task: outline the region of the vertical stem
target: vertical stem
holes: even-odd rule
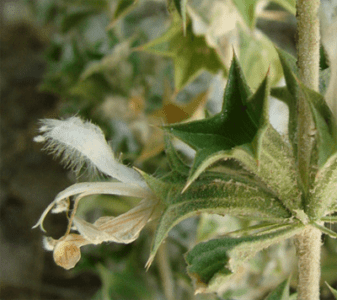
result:
[[[319,300],[319,292],[320,270],[320,263],[321,241],[321,231],[309,225],[308,225],[302,233],[298,235],[295,241],[296,250],[298,259],[298,267],[299,273],[298,284],[297,293],[298,291],[298,296],[297,300]]]
[[[298,38],[297,49],[299,73],[301,81],[308,87],[314,90],[318,91],[319,83],[319,49],[320,45],[319,22],[318,13],[320,1],[318,0],[297,0],[297,22]]]
[[[318,0],[297,0],[297,31],[298,35],[297,50],[298,61],[297,62],[300,80],[309,88],[318,91],[319,83],[319,50],[320,44],[319,25],[318,12],[320,1]],[[298,101],[298,163],[299,171],[303,184],[306,189],[308,188],[309,168],[310,159],[311,155],[312,141],[310,137],[313,131],[313,127],[310,110],[305,100],[303,95],[300,95]]]
[[[299,74],[301,81],[309,88],[318,91],[319,83],[319,48],[320,44],[318,12],[320,0],[297,0],[297,15],[298,37],[297,49]],[[319,300],[320,261],[321,241],[321,231],[308,225],[303,232],[296,237],[295,244],[297,250],[298,262],[298,300]],[[310,162],[312,147],[312,140],[310,136],[313,129],[313,124],[310,110],[307,103],[304,98],[304,95],[300,95],[298,101],[298,169],[305,189],[304,196],[307,197],[309,188],[309,178]]]

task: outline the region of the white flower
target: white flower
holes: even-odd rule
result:
[[[47,250],[53,251],[54,259],[56,263],[66,269],[73,268],[80,259],[80,247],[89,244],[97,244],[110,241],[121,243],[130,243],[137,239],[141,230],[159,208],[159,202],[157,198],[147,185],[145,181],[137,171],[122,164],[116,160],[113,153],[108,145],[100,128],[77,117],[73,117],[66,120],[55,120],[49,119],[43,120],[40,130],[42,134],[35,138],[35,142],[46,142],[45,149],[57,156],[62,156],[63,161],[77,172],[86,164],[90,168],[106,174],[121,182],[92,182],[78,183],[71,186],[58,194],[53,202],[49,205],[33,228],[40,226],[44,232],[43,223],[44,219],[49,212],[58,213],[65,211],[69,212],[70,197],[75,196],[73,209],[70,214],[68,228],[64,236],[57,240],[47,237],[44,241],[44,245]],[[130,196],[142,199],[138,205],[129,211],[117,217],[101,217],[92,224],[80,218],[75,215],[80,201],[83,197],[95,194],[108,194]],[[74,229],[79,233],[69,233]]]

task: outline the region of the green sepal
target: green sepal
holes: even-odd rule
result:
[[[166,178],[168,178],[172,180],[167,180],[165,181],[152,176],[138,169],[137,168],[138,173],[139,171],[143,177],[151,190],[163,204],[168,205],[173,192],[177,193],[181,193],[186,178],[185,177],[181,177],[177,174],[176,173],[172,174],[175,176],[170,176],[171,174],[170,173],[166,175]]]
[[[229,237],[213,240],[196,245],[193,249],[188,252],[185,258],[187,262],[188,266],[187,270],[189,275],[196,281],[196,292],[213,292],[217,290],[219,286],[229,279],[232,274],[237,270],[239,266],[247,260],[255,256],[256,253],[272,245],[280,242],[293,236],[302,230],[303,225],[294,224],[265,234],[235,238]]]
[[[331,292],[335,299],[337,300],[337,290],[333,288],[326,282],[326,284]]]
[[[266,300],[288,300],[290,295],[289,294],[289,290],[290,276],[288,279],[284,281],[276,287],[276,289],[269,294],[265,299]]]
[[[173,227],[184,219],[197,215],[203,212],[219,214],[228,214],[245,218],[256,219],[263,221],[284,222],[291,217],[291,213],[283,206],[282,202],[271,193],[259,187],[260,182],[255,182],[244,177],[240,181],[237,175],[234,181],[229,175],[227,180],[215,179],[211,177],[202,178],[194,182],[187,191],[182,194],[180,189],[176,186],[172,186],[170,190],[162,194],[165,199],[166,208],[162,214],[158,224],[154,238],[149,262],[151,262],[164,238]]]
[[[330,207],[337,203],[337,153],[332,156],[318,172],[315,177],[312,189],[309,195],[308,207],[307,211],[308,215],[314,219],[318,220],[327,213]]]
[[[224,152],[233,148],[239,146],[250,155],[258,162],[260,154],[262,138],[268,124],[268,100],[269,92],[268,75],[252,97],[251,92],[246,82],[242,71],[235,55],[230,70],[227,85],[225,90],[223,107],[221,112],[209,118],[192,122],[165,126],[164,129],[173,134],[196,150],[197,152],[190,174],[187,186],[191,184],[210,164],[221,158]]]
[[[188,177],[189,171],[190,170],[189,166],[185,164],[181,158],[180,159],[179,155],[174,147],[168,134],[165,134],[164,137],[165,146],[165,150],[168,160],[170,166],[172,170],[184,176]]]

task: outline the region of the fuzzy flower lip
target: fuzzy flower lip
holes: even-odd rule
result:
[[[48,151],[56,157],[61,156],[64,163],[73,168],[75,172],[79,172],[85,163],[92,169],[96,169],[105,174],[122,182],[140,186],[146,188],[147,186],[140,174],[133,169],[126,166],[117,161],[111,149],[106,141],[103,133],[99,127],[89,122],[86,122],[77,117],[72,117],[66,120],[45,119],[40,121],[42,125],[39,130],[41,134],[33,139],[36,142],[45,142],[44,150]]]
[[[89,244],[98,244],[111,241],[119,243],[130,243],[138,238],[140,232],[159,210],[159,201],[140,174],[134,169],[128,167],[116,160],[112,151],[108,145],[100,128],[89,122],[85,122],[76,116],[65,120],[54,120],[50,119],[42,120],[40,131],[41,135],[37,136],[33,141],[46,143],[45,149],[57,157],[61,156],[64,163],[78,172],[85,164],[90,168],[102,172],[119,181],[105,182],[89,182],[77,183],[60,192],[45,210],[33,228],[40,227],[44,232],[43,221],[49,212],[56,213],[67,212],[69,220],[67,231],[64,236],[57,240],[49,237],[44,238],[44,246],[46,250],[53,251],[54,260],[60,266],[66,269],[73,268],[81,257],[80,247]],[[107,194],[134,197],[143,199],[136,206],[118,217],[106,216],[99,218],[92,224],[76,216],[77,208],[81,199],[92,194]],[[70,197],[73,197],[74,205],[70,212]],[[70,232],[75,230],[79,233]]]

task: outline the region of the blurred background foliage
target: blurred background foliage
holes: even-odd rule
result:
[[[221,108],[227,73],[234,50],[238,57],[249,84],[254,89],[259,85],[269,68],[273,86],[279,84],[282,79],[282,72],[274,45],[295,54],[295,0],[234,0],[230,1],[216,0],[138,0],[27,0],[23,1],[6,1],[2,9],[4,19],[28,24],[46,47],[42,53],[44,71],[38,84],[40,93],[56,96],[57,105],[51,115],[65,118],[76,114],[101,126],[114,151],[121,154],[125,163],[131,163],[149,173],[164,173],[169,169],[164,151],[163,132],[154,126],[200,118],[217,113]],[[288,241],[263,251],[247,264],[215,295],[193,295],[193,285],[185,271],[184,253],[196,243],[216,237],[253,224],[233,217],[202,214],[199,218],[191,218],[177,225],[170,233],[153,266],[146,272],[144,268],[148,255],[155,225],[150,223],[137,241],[130,245],[108,244],[84,247],[82,260],[75,269],[67,272],[75,276],[87,272],[95,274],[101,284],[93,284],[94,293],[86,295],[87,299],[252,299],[262,299],[281,282],[292,274],[291,286],[296,287],[296,270],[295,251],[292,243]],[[117,215],[126,211],[135,205],[135,200],[102,195],[85,198],[77,212],[92,221],[103,215]],[[322,264],[322,299],[329,299],[329,292],[323,285],[324,281],[333,282],[336,289],[337,281],[337,242],[324,236]],[[270,114],[272,124],[286,136],[287,111],[281,103],[271,98]],[[179,141],[173,143],[188,163],[193,158],[194,152]],[[74,299],[77,297],[56,294],[50,299]],[[78,180],[83,181],[88,179],[83,175]],[[4,295],[1,299],[12,299]]]

